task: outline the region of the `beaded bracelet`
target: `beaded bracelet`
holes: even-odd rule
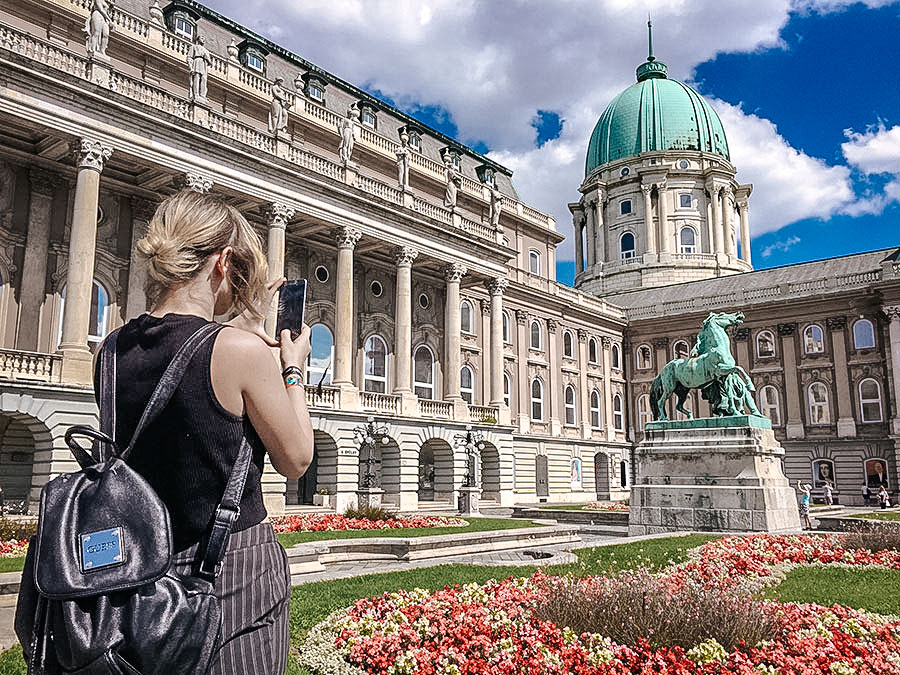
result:
[[[302,382],[304,373],[302,369],[297,366],[288,366],[282,370],[282,377],[286,378],[288,375],[293,374],[297,375]]]
[[[284,380],[285,388],[288,389],[294,386],[298,386],[303,384],[301,379],[295,375],[292,374],[287,376]]]

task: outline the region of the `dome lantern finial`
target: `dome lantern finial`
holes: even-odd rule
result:
[[[648,55],[647,62],[654,62],[655,58],[653,54],[652,31],[652,22],[650,18],[650,14],[648,11],[648,20],[647,24],[648,30]]]
[[[636,71],[637,81],[642,82],[651,78],[663,79],[667,78],[667,66],[662,62],[657,60],[653,53],[652,30],[652,23],[648,12],[648,20],[647,24],[648,32],[648,54],[647,61],[639,66]]]

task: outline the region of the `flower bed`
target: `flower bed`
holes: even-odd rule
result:
[[[373,530],[411,528],[464,527],[470,523],[460,518],[451,518],[440,516],[416,516],[391,518],[384,520],[374,520],[359,518],[348,518],[339,514],[307,514],[272,518],[271,522],[276,533],[297,532],[313,532],[355,530]]]
[[[302,663],[319,675],[489,674],[622,675],[629,673],[700,673],[867,675],[900,673],[900,619],[837,606],[765,602],[759,605],[773,621],[773,639],[754,645],[741,645],[729,651],[710,638],[696,645],[654,648],[643,638],[627,647],[600,635],[574,632],[537,617],[537,609],[560,580],[538,573],[529,578],[451,588],[435,591],[402,591],[356,602],[350,609],[335,613],[311,631],[301,652]],[[688,561],[665,571],[662,576],[676,593],[680,586],[699,583],[715,591],[750,593],[777,584],[790,568],[802,565],[843,565],[900,569],[900,553],[891,550],[874,554],[861,550],[844,550],[838,537],[758,536],[721,538],[692,551]]]
[[[0,541],[0,558],[5,558],[20,557],[26,555],[28,544],[28,540],[10,540],[4,542]]]
[[[585,510],[599,510],[606,511],[627,512],[629,509],[628,505],[621,502],[593,502],[581,507]]]

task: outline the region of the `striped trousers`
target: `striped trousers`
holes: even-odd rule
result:
[[[222,638],[220,650],[211,665],[208,675],[284,675],[289,644],[288,625],[290,590],[290,575],[285,551],[276,539],[270,523],[262,523],[232,534],[221,571],[215,582],[215,594],[221,600],[222,618]],[[173,569],[186,576],[196,572],[199,545],[195,545],[173,556]]]

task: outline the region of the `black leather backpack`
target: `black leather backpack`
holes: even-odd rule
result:
[[[172,536],[168,510],[148,483],[125,463],[141,433],[167,405],[197,350],[222,327],[208,323],[185,342],[161,377],[127,447],[121,451],[115,441],[116,331],[105,340],[100,356],[100,431],[78,425],[67,430],[66,441],[83,470],[55,478],[42,489],[38,532],[29,544],[16,613],[15,626],[31,675],[77,674],[82,675],[164,675],[207,672],[221,641],[220,603],[213,593],[213,583],[223,560],[244,488],[252,452],[245,438],[213,520],[197,576],[185,577],[172,571]],[[93,439],[96,456],[75,441],[77,436]]]

